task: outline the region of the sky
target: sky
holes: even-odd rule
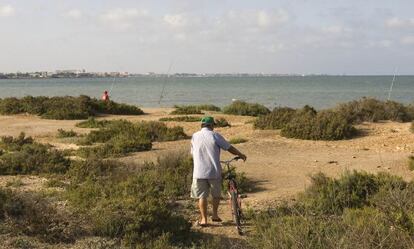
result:
[[[414,0],[218,0],[142,0],[138,1],[126,0],[0,0],[0,72],[53,71],[59,69],[85,69],[89,71],[126,71],[132,73],[156,72],[161,73],[290,73],[313,74],[414,74]]]

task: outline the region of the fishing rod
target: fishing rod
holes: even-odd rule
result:
[[[391,99],[391,95],[393,88],[396,77],[397,72],[397,68],[396,67],[394,74],[390,87],[388,94],[388,96],[387,100],[389,101]]]
[[[172,67],[174,63],[174,60],[171,60],[169,66],[167,73],[162,89],[158,103],[160,106],[162,99],[163,99],[165,90],[166,84],[170,75],[170,72]]]

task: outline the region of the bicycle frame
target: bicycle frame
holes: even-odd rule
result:
[[[241,226],[242,211],[241,210],[241,200],[237,187],[237,183],[235,180],[235,175],[232,171],[230,167],[230,163],[234,161],[236,161],[240,159],[240,157],[236,157],[232,159],[227,161],[221,161],[221,163],[225,164],[227,168],[228,175],[225,179],[229,180],[228,187],[228,194],[230,198],[230,204],[232,212],[232,215],[236,224],[237,229],[239,234],[241,235],[243,234]]]

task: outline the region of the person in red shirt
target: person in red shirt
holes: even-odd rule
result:
[[[105,90],[103,95],[102,96],[102,100],[105,101],[109,101],[109,96],[108,91]]]

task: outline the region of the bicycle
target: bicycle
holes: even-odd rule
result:
[[[225,161],[220,161],[220,163],[225,164],[227,168],[227,174],[225,177],[226,180],[228,180],[228,194],[230,198],[230,204],[231,206],[233,219],[236,225],[237,229],[239,235],[243,235],[243,231],[241,225],[242,218],[241,201],[241,197],[237,188],[237,183],[235,179],[236,177],[235,170],[231,168],[230,167],[231,162],[241,159],[240,157],[234,157],[233,159]]]

